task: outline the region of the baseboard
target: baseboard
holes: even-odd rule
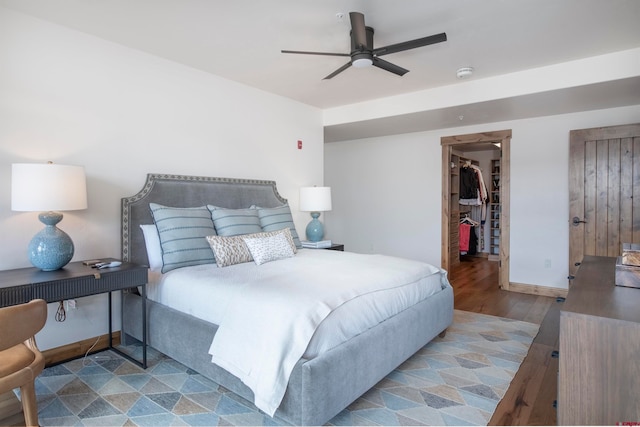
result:
[[[567,297],[568,289],[535,285],[526,284],[511,282],[509,284],[509,291],[535,295],[545,296],[552,297]]]
[[[45,358],[46,367],[84,356],[91,348],[91,353],[92,353],[109,348],[108,338],[108,334],[105,334],[98,337],[91,338],[51,349],[42,351]],[[120,331],[117,331],[112,334],[112,341],[114,346],[120,344]]]

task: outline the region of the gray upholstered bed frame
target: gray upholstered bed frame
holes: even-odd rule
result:
[[[296,425],[322,425],[346,407],[450,325],[453,318],[453,291],[449,285],[440,292],[312,360],[301,359],[294,368],[282,403],[275,416]],[[152,224],[149,202],[173,206],[190,207],[210,204],[230,208],[245,208],[251,205],[270,207],[280,206],[286,202],[277,192],[275,182],[269,181],[149,174],[143,189],[136,195],[122,199],[122,258],[126,261],[148,264],[143,236],[139,224]],[[252,391],[235,377],[212,363],[208,350],[218,326],[148,300],[147,307],[149,345],[248,400],[253,401]],[[124,340],[141,337],[140,296],[134,293],[125,293],[123,300],[123,314],[122,335]]]

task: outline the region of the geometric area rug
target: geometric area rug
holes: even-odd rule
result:
[[[456,310],[453,323],[443,338],[436,338],[330,421],[326,425],[487,425],[497,405],[504,395],[538,331],[539,325],[525,322]],[[179,363],[149,348],[147,369],[143,370],[112,352],[106,351],[45,369],[36,381],[40,426],[80,425],[89,426],[142,426],[287,425],[283,421],[266,416],[252,404]]]

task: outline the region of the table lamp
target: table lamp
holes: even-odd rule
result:
[[[331,195],[331,187],[302,187],[300,190],[300,202],[299,206],[300,210],[310,212],[312,219],[306,228],[306,236],[308,241],[317,242],[322,240],[324,236],[324,229],[323,225],[318,219],[321,212],[332,210]]]
[[[52,271],[62,268],[73,258],[74,246],[70,237],[55,225],[63,219],[63,214],[54,211],[79,210],[87,208],[86,178],[84,168],[80,166],[61,165],[50,163],[44,164],[12,164],[12,185],[11,190],[13,211],[41,211],[38,218],[41,222],[45,224],[45,228],[36,234],[30,242],[28,248],[28,255],[31,262],[34,266],[44,271]]]

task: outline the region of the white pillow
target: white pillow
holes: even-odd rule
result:
[[[243,237],[243,239],[252,256],[255,263],[259,265],[269,262],[294,256],[294,252],[286,236],[282,233],[279,233],[272,236],[250,237]]]
[[[161,271],[163,264],[161,244],[157,228],[155,224],[141,224],[140,227],[142,230],[144,237],[150,270]]]

